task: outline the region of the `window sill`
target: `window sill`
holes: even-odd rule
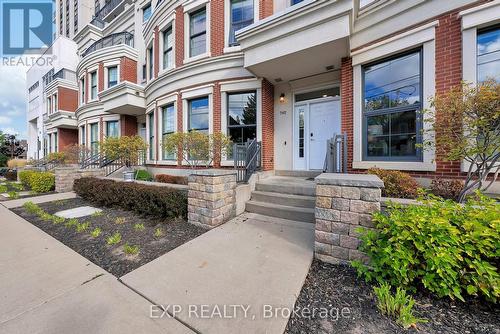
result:
[[[240,45],[236,45],[234,46],[228,46],[224,47],[223,52],[224,53],[228,53],[241,52],[241,47]]]
[[[177,166],[177,160],[159,160],[161,161],[157,161],[156,164],[157,165],[175,166]]]
[[[353,161],[353,169],[368,169],[374,167],[391,170],[416,171],[436,171],[436,164],[429,162],[409,162],[387,161]]]
[[[210,57],[210,53],[208,52],[206,52],[206,53],[198,55],[193,57],[187,58],[184,59],[184,64],[188,64],[202,59]]]

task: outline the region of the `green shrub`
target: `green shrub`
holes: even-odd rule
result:
[[[129,255],[134,255],[139,253],[139,246],[135,245],[129,245],[128,243],[124,245],[124,252]]]
[[[33,214],[39,216],[44,212],[43,209],[40,208],[40,206],[30,201],[23,203],[23,207],[29,214]]]
[[[76,232],[78,232],[78,233],[86,231],[90,226],[90,222],[81,222],[83,223],[78,223],[76,226]]]
[[[29,187],[33,192],[38,193],[42,193],[52,191],[55,187],[55,177],[53,173],[47,172],[42,172],[29,170],[25,170],[20,172],[19,176],[21,183]]]
[[[152,181],[153,179],[152,175],[148,172],[145,170],[137,170],[135,175],[135,179],[141,181]]]
[[[150,185],[145,185],[136,183],[116,182],[118,181],[94,178],[81,178],[74,181],[74,191],[81,197],[89,201],[98,206],[117,207],[133,211],[141,215],[158,218],[179,217],[187,217],[187,192],[174,189]]]
[[[464,205],[448,200],[442,200],[431,195],[429,199],[423,200],[421,205],[393,206],[389,208],[387,214],[377,213],[373,217],[379,231],[366,231],[361,237],[362,241],[360,249],[368,254],[371,260],[369,268],[358,262],[353,262],[359,273],[369,280],[376,279],[379,283],[387,282],[391,285],[413,290],[420,285],[440,297],[446,296],[463,300],[465,295],[481,295],[492,301],[496,301],[500,296],[500,276],[497,268],[500,256],[500,204],[478,193],[476,197],[468,199]]]
[[[53,173],[47,172],[37,172],[31,176],[30,179],[30,184],[29,184],[32,191],[36,193],[43,193],[48,192],[54,189],[55,187],[55,177]]]
[[[187,185],[188,183],[188,178],[185,176],[178,176],[166,174],[159,174],[155,176],[155,180],[158,182],[165,183],[176,184]]]
[[[454,179],[449,180],[443,179],[433,179],[431,183],[430,190],[433,195],[439,196],[445,199],[451,199],[457,201],[460,194],[464,186],[464,182],[460,180]]]
[[[386,283],[382,283],[379,287],[374,287],[374,292],[377,298],[377,307],[382,314],[396,318],[396,323],[406,329],[415,325],[419,322],[426,322],[422,319],[416,318],[413,313],[413,308],[415,301],[411,296],[407,295],[405,290],[399,287],[396,289],[396,293],[394,296],[391,291],[391,286]]]
[[[10,170],[6,172],[4,176],[5,177],[7,181],[17,181],[17,171],[15,170]]]
[[[10,199],[18,199],[20,196],[18,192],[14,191],[9,191],[8,194]]]
[[[385,170],[377,168],[372,168],[368,170],[368,174],[373,174],[378,176],[384,183],[384,187],[382,190],[382,196],[388,197],[399,198],[408,198],[412,199],[417,197],[419,193],[420,186],[416,180],[408,174],[399,171]]]
[[[118,231],[111,236],[109,236],[106,240],[108,245],[111,245],[118,244],[122,239],[121,235]]]
[[[9,190],[8,189],[6,185],[0,185],[0,193],[5,193]]]
[[[99,236],[102,232],[101,228],[97,227],[89,234],[94,238],[100,237]]]

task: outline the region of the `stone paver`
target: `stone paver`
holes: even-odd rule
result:
[[[17,192],[17,195],[21,197],[30,195],[32,193],[29,191],[19,191],[21,192]],[[11,197],[9,193],[4,193],[0,194],[0,195],[6,198],[10,198]]]
[[[269,306],[273,308],[284,307],[292,310],[309,269],[313,256],[314,226],[311,224],[294,222],[252,214],[243,214],[122,277],[122,281],[155,303],[166,305],[179,305],[180,309],[177,317],[201,333],[283,333],[289,318],[281,314],[265,319],[264,308]],[[209,318],[203,317],[219,308],[222,312],[225,305],[228,316],[235,315],[234,319],[216,316]],[[246,315],[242,308],[232,306],[239,305],[248,309]],[[202,313],[205,307],[208,313]]]
[[[192,333],[189,329],[173,318],[150,319],[150,303],[139,295],[122,284],[113,276],[58,241],[0,205],[0,301],[0,333],[155,333]]]
[[[37,204],[54,201],[59,200],[72,199],[78,196],[73,192],[67,192],[65,193],[59,193],[44,195],[7,201],[3,202],[0,202],[0,204],[9,209],[13,208],[20,207],[25,203],[29,201]]]
[[[83,207],[78,207],[61,211],[56,212],[54,215],[67,219],[84,217],[93,215],[93,214],[102,212],[102,210],[98,208],[96,208],[89,206],[81,206]]]

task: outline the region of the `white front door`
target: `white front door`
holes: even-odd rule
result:
[[[295,106],[294,153],[294,169],[323,170],[324,164],[327,147],[327,140],[333,137],[333,134],[341,134],[341,113],[340,100],[336,99],[330,100],[313,101],[303,104],[299,104]]]

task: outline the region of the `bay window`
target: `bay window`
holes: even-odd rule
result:
[[[256,106],[256,91],[251,92],[231,93],[227,94],[227,106],[228,112],[227,127],[228,125],[227,134],[230,136],[233,143],[244,143],[252,139],[256,138],[256,129],[257,131],[256,122],[257,117]],[[229,155],[228,158],[232,158]]]
[[[417,50],[371,64],[363,66],[363,128],[364,132],[363,145],[363,156],[365,160],[414,161],[422,160],[421,150],[417,144],[421,144],[421,128],[420,111],[422,107],[421,93],[422,81],[422,50]]]
[[[205,7],[193,12],[189,16],[189,53],[190,57],[194,57],[203,54],[207,52],[207,28],[206,7]]]
[[[254,0],[230,0],[230,21],[229,42],[229,46],[238,45],[237,40],[236,42],[235,32],[249,25],[254,23]]]
[[[155,129],[154,118],[154,112],[152,112],[148,114],[149,136],[148,144],[149,148],[149,160],[154,160],[154,150],[155,138],[154,133]]]
[[[162,107],[162,141],[165,142],[167,137],[171,134],[175,132],[175,109],[173,104],[171,104],[166,106]],[[175,154],[172,152],[170,153],[163,149],[163,154],[162,156],[163,160],[175,160]]]
[[[173,36],[172,27],[169,27],[168,29],[163,32],[163,69],[168,69],[173,67]]]
[[[109,137],[117,138],[119,136],[118,121],[107,121],[106,124],[106,136]]]
[[[208,97],[204,97],[200,98],[189,100],[188,105],[188,131],[196,130],[208,134],[209,128],[209,101]]]
[[[99,145],[99,134],[98,123],[93,123],[91,124],[90,125],[90,146],[92,154],[96,154],[98,153]]]
[[[90,73],[90,77],[91,91],[90,97],[93,101],[94,100],[97,98],[97,71],[94,71]]]
[[[118,81],[118,74],[117,70],[118,70],[117,66],[110,66],[112,67],[108,67],[107,72],[108,70],[108,78],[107,87],[109,88],[114,86],[117,85]]]

